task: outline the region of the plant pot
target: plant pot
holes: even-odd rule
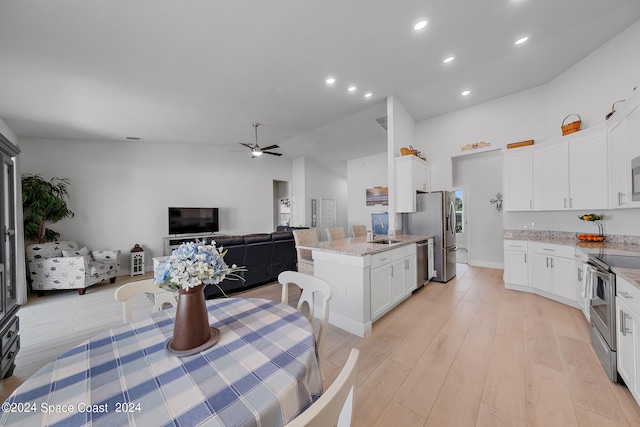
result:
[[[165,347],[166,351],[173,355],[181,357],[196,354],[213,346],[219,340],[219,329],[210,327],[204,293],[205,284],[202,284],[187,290],[179,289],[178,302],[175,319],[173,337],[166,342]]]

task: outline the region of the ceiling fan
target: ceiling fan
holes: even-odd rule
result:
[[[282,156],[282,154],[269,151],[267,150],[277,149],[280,147],[277,145],[273,145],[265,147],[260,147],[258,144],[257,128],[258,130],[259,123],[252,123],[255,130],[255,145],[244,143],[238,143],[250,149],[251,149],[251,158],[255,158],[260,156],[263,154],[268,154],[278,156]]]

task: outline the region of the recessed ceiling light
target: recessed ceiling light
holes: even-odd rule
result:
[[[329,78],[327,78],[326,82],[329,86],[330,85],[334,84],[336,80],[334,79],[336,78],[331,77]]]
[[[348,89],[349,92],[355,92],[357,88],[356,86],[350,86]]]
[[[366,98],[370,98],[372,95],[372,93],[370,92],[368,92],[364,94],[365,99]]]
[[[454,56],[450,56],[446,58],[442,62],[446,64],[452,62],[455,58]]]
[[[471,91],[470,93],[470,90],[465,90],[461,92],[461,93],[462,96],[466,96],[470,95]]]
[[[428,22],[427,20],[419,20],[414,26],[414,30],[418,31],[423,29],[427,26]]]
[[[524,36],[526,37],[523,37],[519,39],[514,43],[517,45],[518,45],[522,44],[528,40],[528,36]]]

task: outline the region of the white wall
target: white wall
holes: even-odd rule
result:
[[[417,123],[414,147],[422,151],[432,165],[432,190],[450,190],[452,186],[452,156],[459,155],[461,146],[482,141],[491,142],[492,148],[499,147],[504,148],[509,143],[532,139],[538,144],[561,135],[561,123],[564,117],[571,113],[579,113],[583,121],[583,129],[604,122],[605,115],[610,111],[612,103],[627,96],[640,82],[640,55],[635,54],[640,40],[640,20],[548,84],[435,118]],[[587,232],[585,224],[577,220],[577,212],[540,212],[516,213],[506,212],[504,216],[504,228],[520,228],[523,221],[534,222],[536,228],[563,231]],[[634,209],[629,211],[611,210],[605,212],[607,232],[611,234],[631,234],[640,235],[638,221],[640,210]]]
[[[388,177],[387,152],[347,161],[347,168],[348,196],[348,223],[347,234],[350,235],[351,225],[365,225],[369,231],[371,227],[371,213],[376,212],[388,212],[388,206],[377,205],[375,206],[366,206],[366,189],[378,186],[388,186]]]
[[[162,256],[162,237],[168,234],[167,207],[172,206],[203,206],[220,208],[221,233],[273,232],[273,180],[291,181],[291,159],[268,156],[253,160],[245,153],[228,152],[228,147],[179,144],[154,144],[142,142],[115,143],[111,142],[20,139],[22,173],[37,173],[48,179],[55,176],[70,179],[70,207],[76,215],[49,227],[61,233],[61,239],[75,240],[94,249],[106,248],[123,250],[124,271],[128,273],[128,253],[136,242],[144,247],[149,264],[152,256]]]
[[[17,137],[4,121],[0,118],[0,134],[4,135],[9,141],[16,145],[18,144]]]
[[[305,203],[307,215],[305,219],[307,221],[306,226],[310,226],[310,199],[317,199],[317,205],[318,233],[320,240],[326,240],[326,235],[323,229],[324,225],[320,223],[320,199],[324,198],[329,199],[334,199],[336,208],[336,226],[341,226],[348,230],[347,223],[347,211],[348,207],[347,186],[347,179],[333,171],[308,158],[305,158]]]
[[[402,222],[400,214],[390,214],[396,212],[395,203],[395,163],[394,158],[401,155],[400,148],[415,145],[413,142],[416,138],[416,124],[414,119],[404,106],[399,98],[395,96],[388,96],[387,101],[388,131],[387,134],[387,150],[388,154],[387,163],[388,168],[389,202],[389,228],[390,232],[402,229]]]
[[[503,268],[503,216],[502,211],[497,211],[495,204],[491,204],[489,200],[494,199],[497,193],[502,191],[502,156],[501,151],[490,151],[492,152],[475,153],[454,158],[454,167],[453,186],[458,187],[465,187],[464,203],[466,220],[467,250],[468,248],[467,263],[471,265],[499,268]]]

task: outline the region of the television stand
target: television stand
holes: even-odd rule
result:
[[[184,234],[168,236],[163,237],[163,255],[166,256],[171,255],[172,251],[177,248],[183,243],[201,241],[202,239],[215,237],[218,233],[198,233],[194,234]]]

